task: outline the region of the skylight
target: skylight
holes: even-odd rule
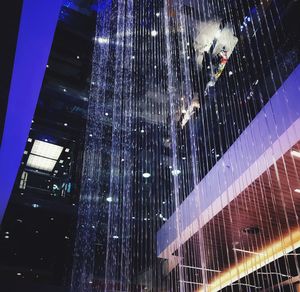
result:
[[[56,160],[54,160],[39,156],[31,154],[30,154],[27,162],[27,166],[33,168],[40,170],[51,172],[52,172],[56,164]]]
[[[38,140],[35,140],[31,151],[31,154],[33,154],[47,158],[57,160],[62,152],[64,147]]]

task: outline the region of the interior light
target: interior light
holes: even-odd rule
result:
[[[180,170],[176,169],[175,169],[171,171],[172,175],[175,176],[179,175],[181,172]]]
[[[31,154],[30,154],[28,159],[27,161],[27,165],[28,167],[36,169],[36,171],[39,170],[50,172],[52,172],[56,164],[56,160],[51,159],[35,155]]]
[[[66,148],[65,151],[66,152],[68,153],[70,150],[69,148]]]
[[[7,235],[3,237],[6,239],[9,239],[9,236]]]
[[[67,236],[65,236],[65,239],[68,240],[70,238]]]
[[[35,208],[39,208],[39,205],[35,203],[31,205],[33,206],[31,207]]]
[[[71,159],[69,155],[67,158],[69,161]]]
[[[150,173],[146,172],[145,173],[144,172],[142,176],[145,178],[148,178],[152,175]]]
[[[10,233],[7,231],[4,233],[8,235]]]
[[[144,133],[145,132],[144,129],[140,129],[142,130],[139,132]]]
[[[300,158],[300,152],[295,150],[291,150],[291,155],[295,157]]]
[[[32,148],[31,153],[36,155],[51,159],[56,160],[58,159],[62,152],[63,148],[62,146],[57,145],[39,140],[35,140]],[[47,140],[46,138],[45,141]]]
[[[182,160],[186,160],[186,157],[182,157]]]
[[[91,134],[89,134],[89,137],[93,137],[93,135]]]
[[[101,44],[108,44],[109,43],[109,39],[107,38],[102,37],[98,37],[97,40],[98,43]]]
[[[108,202],[112,202],[112,197],[107,197],[106,200]]]
[[[106,112],[105,115],[106,116],[110,115]]]
[[[159,34],[158,33],[156,30],[152,30],[151,32],[151,36],[154,37],[155,37]]]
[[[67,125],[68,127],[68,123],[64,123],[65,128]]]
[[[49,65],[47,63],[46,68],[49,68]]]
[[[130,57],[133,59],[135,59],[135,56]]]
[[[67,91],[64,87],[63,92],[67,92]]]
[[[228,76],[231,76],[233,75],[233,72],[231,71],[230,70],[228,74],[230,75]]]
[[[115,236],[114,234],[113,239],[118,239],[120,237],[116,235]]]
[[[54,173],[58,173],[58,170],[54,170]]]
[[[300,193],[300,189],[298,188],[294,190],[296,193]]]
[[[21,276],[22,274],[18,272],[17,275],[17,276]]]
[[[32,142],[32,138],[28,138],[27,142],[28,141],[30,144]]]
[[[163,218],[163,215],[161,214],[159,214],[159,218]]]
[[[77,59],[80,59],[80,56],[77,56]]]
[[[159,17],[160,15],[160,13],[158,11],[156,14],[156,17]]]
[[[59,162],[61,165],[64,161],[63,160],[59,160]]]

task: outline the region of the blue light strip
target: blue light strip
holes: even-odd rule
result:
[[[0,152],[0,224],[3,218],[18,171],[30,129],[31,123],[35,110],[41,87],[56,26],[61,5],[61,0],[42,1],[32,0],[24,0],[22,12],[12,78],[9,96],[7,112],[2,142]]]

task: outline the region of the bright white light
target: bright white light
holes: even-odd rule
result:
[[[65,151],[66,152],[68,153],[70,150],[69,148],[66,148]]]
[[[105,115],[106,116],[110,115],[106,112]]]
[[[77,59],[80,59],[80,56],[77,56]]]
[[[91,134],[89,134],[89,137],[93,137],[93,135]]]
[[[116,235],[115,236],[114,234],[113,239],[118,239],[120,237]]]
[[[49,65],[47,63],[46,68],[49,68]]]
[[[68,91],[64,88],[63,91],[66,92]]]
[[[64,161],[63,160],[59,160],[59,162],[61,165]]]
[[[219,38],[221,34],[221,30],[218,30],[216,33],[215,37],[218,38]]]
[[[186,160],[186,157],[182,157],[182,160]]]
[[[34,208],[38,208],[39,206],[40,205],[33,203],[35,204],[32,204],[33,209]]]
[[[295,157],[300,158],[300,152],[295,150],[292,150],[291,153],[291,155]]]
[[[68,124],[66,123],[64,123],[64,126],[68,126]]]
[[[63,147],[58,145],[53,144],[38,140],[35,140],[31,152],[31,154],[33,154],[47,158],[55,160],[57,160],[61,154],[63,150]]]
[[[156,17],[159,17],[160,15],[160,13],[158,11],[156,14]]]
[[[159,34],[158,33],[156,30],[152,30],[151,32],[151,36],[154,37],[155,37]]]
[[[144,133],[145,132],[144,129],[140,129],[142,130],[139,132]]]
[[[294,190],[296,193],[300,193],[300,188],[299,190],[298,188]]]
[[[171,171],[172,175],[175,176],[179,175],[181,172],[180,170],[176,169],[175,169]]]
[[[17,276],[21,276],[22,274],[21,273],[17,273]]]
[[[229,71],[229,76],[232,76],[233,74],[233,72],[231,71]]]
[[[163,218],[163,215],[161,214],[159,214],[159,218]]]
[[[28,159],[27,162],[27,166],[31,168],[33,168],[37,170],[41,170],[45,171],[52,172],[56,164],[56,160],[54,160],[39,156],[30,154]]]
[[[145,174],[144,172],[142,176],[145,178],[148,178],[152,175],[149,173],[145,172]]]
[[[109,39],[108,38],[98,37],[97,40],[98,43],[101,44],[108,44],[109,43]]]
[[[28,142],[31,143],[32,142],[32,138],[28,138]]]
[[[9,239],[9,236],[7,235],[3,238],[8,239]]]
[[[107,197],[106,200],[108,202],[112,202],[112,197]]]

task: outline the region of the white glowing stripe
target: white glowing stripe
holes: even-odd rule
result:
[[[295,150],[291,150],[291,155],[295,157],[300,158],[300,152]]]
[[[181,265],[181,267],[185,268],[189,268],[193,269],[202,270],[214,272],[217,272],[218,273],[222,271],[212,269],[197,267],[189,266],[185,265]]]
[[[254,254],[259,255],[263,255],[263,253],[260,253],[246,250],[235,248],[232,249],[235,251],[242,252],[243,253]]]

